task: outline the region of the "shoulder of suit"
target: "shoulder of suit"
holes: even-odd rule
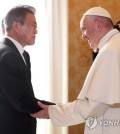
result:
[[[4,55],[12,53],[16,53],[17,55],[17,53],[14,49],[7,45],[2,42],[0,42],[0,57]]]

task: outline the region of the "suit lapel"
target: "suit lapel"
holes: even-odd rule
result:
[[[29,64],[29,68],[27,67],[21,55],[16,47],[12,41],[7,38],[4,38],[1,43],[2,43],[8,46],[16,53],[17,53],[17,56],[18,54],[23,63],[25,67],[28,74],[30,81],[31,79],[31,75],[30,64],[30,60],[26,62],[29,62],[26,64]],[[28,58],[29,58],[29,54],[25,51],[27,54],[26,53],[27,57]]]
[[[29,52],[27,52],[24,50],[23,54],[26,64],[30,77],[31,79],[31,68],[30,57],[28,53]]]
[[[4,38],[2,41],[2,43],[10,47],[15,51],[18,53],[20,52],[18,50],[12,41],[7,38]]]

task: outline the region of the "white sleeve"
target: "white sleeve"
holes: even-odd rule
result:
[[[60,126],[68,126],[77,124],[84,123],[86,119],[92,116],[97,117],[102,115],[109,107],[109,105],[104,104],[90,100],[86,99],[84,101],[80,100],[78,100],[68,103],[64,104],[60,104],[51,106],[49,106],[49,112],[50,118],[53,124],[53,125]]]

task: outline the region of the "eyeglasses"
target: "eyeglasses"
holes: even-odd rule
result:
[[[16,21],[18,22],[22,24],[22,25],[26,24],[27,25],[31,25],[29,26],[33,27],[34,30],[38,30],[39,28],[34,21],[34,24],[31,24],[28,22]]]
[[[23,24],[31,25],[29,26],[33,27],[34,30],[38,30],[39,29],[36,24],[31,24],[26,22]]]

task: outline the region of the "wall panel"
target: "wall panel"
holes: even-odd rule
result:
[[[87,73],[90,67],[91,61],[91,53],[92,51],[87,43],[81,39],[81,32],[79,26],[79,22],[82,15],[85,11],[92,7],[96,6],[100,6],[105,8],[110,12],[112,17],[113,17],[113,22],[116,23],[119,19],[120,21],[120,4],[119,0],[68,0],[69,6],[69,28],[69,39],[68,37],[69,43],[69,86],[68,90],[69,88],[68,94],[69,92],[69,101],[73,101],[77,96],[79,93],[82,86]],[[84,124],[79,124],[81,125],[70,126],[69,129],[69,134],[83,134]]]

